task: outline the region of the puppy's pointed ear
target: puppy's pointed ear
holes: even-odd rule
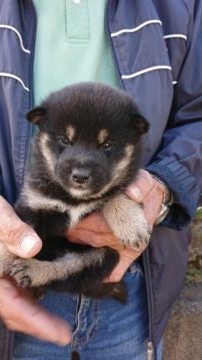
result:
[[[140,135],[142,135],[146,133],[147,132],[149,128],[149,124],[147,120],[141,115],[137,113],[135,114],[134,115],[132,121],[133,121],[133,125],[138,131]]]
[[[26,114],[26,117],[28,121],[34,124],[39,124],[43,118],[46,112],[46,109],[42,107],[37,107],[33,109]]]

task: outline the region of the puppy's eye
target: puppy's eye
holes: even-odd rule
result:
[[[101,145],[101,146],[104,151],[107,151],[111,150],[115,147],[113,143],[108,141],[107,141],[105,142]]]
[[[71,143],[68,139],[64,137],[65,138],[62,138],[58,139],[59,144],[63,146],[67,146],[72,145]]]

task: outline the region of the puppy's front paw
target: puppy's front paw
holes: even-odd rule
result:
[[[107,204],[105,204],[102,210],[105,219],[110,227],[113,231],[116,236],[123,245],[124,247],[128,246],[132,248],[138,252],[144,249],[148,245],[151,234],[151,229],[146,220],[144,214],[142,207],[138,204],[131,200],[123,194],[119,194],[119,195],[110,200]]]
[[[32,281],[31,279],[30,268],[27,262],[21,259],[16,259],[12,264],[10,271],[10,275],[14,278],[18,286],[25,288],[27,288],[31,287]]]
[[[139,221],[137,225],[131,227],[129,231],[126,231],[124,239],[123,236],[120,240],[124,246],[128,246],[133,248],[134,250],[138,252],[142,250],[148,246],[151,234],[151,229],[150,227],[144,219],[143,218],[141,222],[138,216]]]

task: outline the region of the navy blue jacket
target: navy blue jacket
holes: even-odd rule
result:
[[[149,247],[142,256],[147,285],[149,316],[149,340],[155,345],[161,337],[169,316],[170,308],[184,282],[187,261],[188,247],[190,237],[188,224],[193,217],[199,202],[202,185],[202,42],[202,0],[197,0],[109,0],[106,13],[106,30],[112,50],[115,64],[120,81],[120,86],[133,96],[141,111],[151,124],[149,132],[144,138],[144,167],[164,181],[173,192],[175,200],[170,212],[162,224],[154,229]],[[32,105],[33,60],[36,26],[36,18],[32,0],[1,0],[0,9],[0,192],[11,204],[16,200],[23,182],[25,165],[28,154],[32,128],[25,119],[25,114]],[[8,353],[4,359],[9,360]]]

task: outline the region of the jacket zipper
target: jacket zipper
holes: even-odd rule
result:
[[[153,358],[154,351],[153,347],[153,343],[152,342],[148,342],[147,345],[147,360],[152,360]]]
[[[153,295],[151,279],[150,263],[149,258],[149,252],[148,248],[147,248],[142,255],[143,265],[145,273],[146,285],[148,301],[148,309],[149,325],[148,323],[149,329],[149,338],[147,344],[147,360],[151,360],[153,359],[154,351],[153,332],[153,318],[154,310],[153,299]]]
[[[153,320],[152,322],[153,314],[153,293],[151,283],[151,275],[149,263],[149,257],[148,248],[142,255],[143,260],[143,264],[145,271],[146,284],[148,300],[148,305],[149,327],[149,337],[147,345],[147,360],[151,360],[153,357],[154,351],[153,340],[152,342],[153,334]],[[110,35],[109,14],[109,6],[110,0],[107,3],[105,18],[105,22],[106,32],[111,46],[113,58],[115,66],[116,71],[122,88],[124,88],[124,83],[122,79],[115,51],[114,46],[112,39]]]
[[[31,52],[30,56],[29,75],[29,87],[30,91],[29,106],[32,107],[33,105],[34,92],[33,87],[33,74],[34,60],[34,56],[36,37],[36,30],[37,22],[35,10],[33,1],[32,0],[32,5],[33,9],[31,10],[32,12],[32,16],[29,17],[32,19],[32,26],[30,31],[32,31],[32,34],[30,44],[30,48]]]

